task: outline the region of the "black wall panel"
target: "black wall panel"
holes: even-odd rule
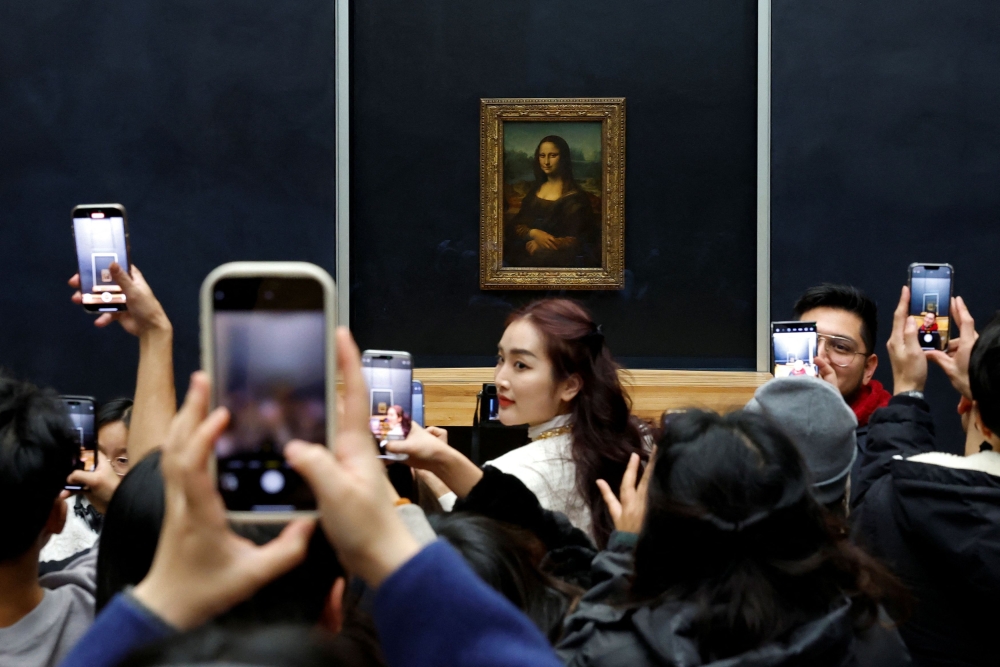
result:
[[[65,281],[76,269],[69,210],[77,203],[122,202],[130,213],[133,260],[144,272],[175,323],[178,384],[186,387],[188,374],[198,366],[197,290],[212,267],[231,260],[308,260],[335,271],[335,204],[334,5],[332,0],[131,0],[127,1],[10,0],[0,4],[0,308],[0,363],[19,374],[73,393],[95,392],[100,398],[132,394],[138,345],[120,329],[94,330],[91,317],[70,303]]]
[[[993,0],[915,0],[903,3],[886,0],[864,2],[772,0],[772,313],[776,319],[789,315],[792,303],[805,287],[825,281],[842,281],[862,287],[879,302],[881,363],[876,377],[891,384],[891,372],[884,346],[909,262],[947,262],[954,264],[956,291],[964,296],[978,322],[985,323],[1000,304],[997,256],[1000,245],[1000,39],[1000,4]],[[961,439],[955,407],[958,398],[937,366],[932,366],[928,392],[943,439],[956,447]]]
[[[486,97],[580,97],[623,96],[627,99],[626,233],[626,289],[612,292],[566,292],[585,301],[603,324],[613,351],[630,366],[753,368],[755,356],[756,0],[638,0],[626,3],[512,0],[462,1],[365,0],[354,4],[352,29],[351,208],[351,324],[362,346],[410,350],[422,366],[490,365],[509,309],[547,293],[479,290],[479,99]]]

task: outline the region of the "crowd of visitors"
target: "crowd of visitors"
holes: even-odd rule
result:
[[[193,374],[179,410],[174,390],[171,322],[140,272],[111,265],[112,276],[127,297],[129,311],[98,317],[97,327],[117,322],[140,341],[135,396],[106,402],[97,413],[98,465],[92,472],[72,469],[79,448],[56,392],[0,372],[0,501],[9,516],[0,546],[0,664],[5,667],[210,665],[271,667],[352,666],[586,666],[995,665],[990,608],[1000,596],[1000,316],[978,331],[960,296],[949,305],[958,334],[944,351],[922,351],[903,287],[883,356],[893,368],[891,389],[873,379],[879,360],[876,304],[855,287],[824,285],[808,290],[792,308],[797,319],[817,323],[817,377],[782,377],[763,384],[744,408],[723,415],[703,410],[669,411],[655,424],[636,418],[602,328],[580,303],[564,299],[538,300],[512,314],[499,338],[495,381],[502,424],[527,425],[531,442],[480,466],[449,445],[447,430],[412,423],[407,438],[385,442],[390,454],[404,454],[421,497],[416,504],[399,497],[369,430],[369,401],[358,348],[346,328],[337,331],[338,367],[344,377],[336,442],[330,448],[295,440],[283,450],[287,462],[310,485],[320,517],[276,526],[229,522],[212,472],[212,446],[228,424],[225,408],[210,409],[211,384],[203,372]],[[966,432],[965,457],[943,453],[924,393],[929,361],[941,367],[956,390]]]

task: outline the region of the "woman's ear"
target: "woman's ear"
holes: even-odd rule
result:
[[[559,394],[560,400],[566,403],[570,403],[578,394],[582,390],[583,382],[579,374],[575,373],[561,383]]]

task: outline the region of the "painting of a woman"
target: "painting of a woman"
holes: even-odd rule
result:
[[[505,225],[503,259],[504,266],[529,267],[559,267],[588,268],[601,266],[601,223],[590,198],[574,178],[570,148],[566,140],[557,135],[548,135],[540,140],[535,150],[533,164],[534,182],[521,201],[519,209]]]

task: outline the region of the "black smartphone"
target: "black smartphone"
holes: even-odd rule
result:
[[[498,394],[496,385],[492,383],[484,383],[480,395],[478,420],[480,425],[499,424],[499,410],[500,408]]]
[[[787,322],[772,322],[771,329],[774,377],[803,376],[815,377],[819,374],[814,362],[818,346],[818,336],[815,322],[785,321]]]
[[[90,396],[63,395],[59,397],[65,407],[72,428],[79,445],[79,455],[75,462],[74,469],[91,472],[96,469],[97,461],[96,414],[96,403],[94,398]],[[65,489],[76,491],[81,490],[83,486],[66,484]]]
[[[953,268],[950,264],[927,263],[912,263],[908,269],[908,283],[910,290],[910,302],[909,315],[916,321],[918,328],[918,339],[923,350],[946,350],[948,345],[950,332],[950,299],[952,294],[954,273]]]
[[[424,401],[423,386],[422,382],[415,379],[412,383],[411,397],[412,407],[412,421],[422,427],[425,427],[424,414]]]
[[[215,444],[217,485],[233,520],[261,522],[283,521],[315,511],[315,499],[308,485],[285,461],[282,450],[293,438],[326,445],[333,442],[335,412],[335,286],[328,273],[314,265],[296,262],[238,262],[217,267],[202,284],[202,344],[203,366],[212,378],[213,404],[228,407],[230,422]]]
[[[370,415],[370,427],[374,437],[380,444],[380,448],[384,454],[384,442],[388,440],[402,440],[409,434],[411,420],[413,416],[412,395],[413,388],[411,355],[404,351],[366,350],[362,356],[362,372],[369,391]]]
[[[121,204],[77,205],[72,211],[73,227],[84,310],[93,313],[127,311],[126,296],[111,277],[110,265],[117,262],[125,271],[129,271],[129,242],[126,211]]]

